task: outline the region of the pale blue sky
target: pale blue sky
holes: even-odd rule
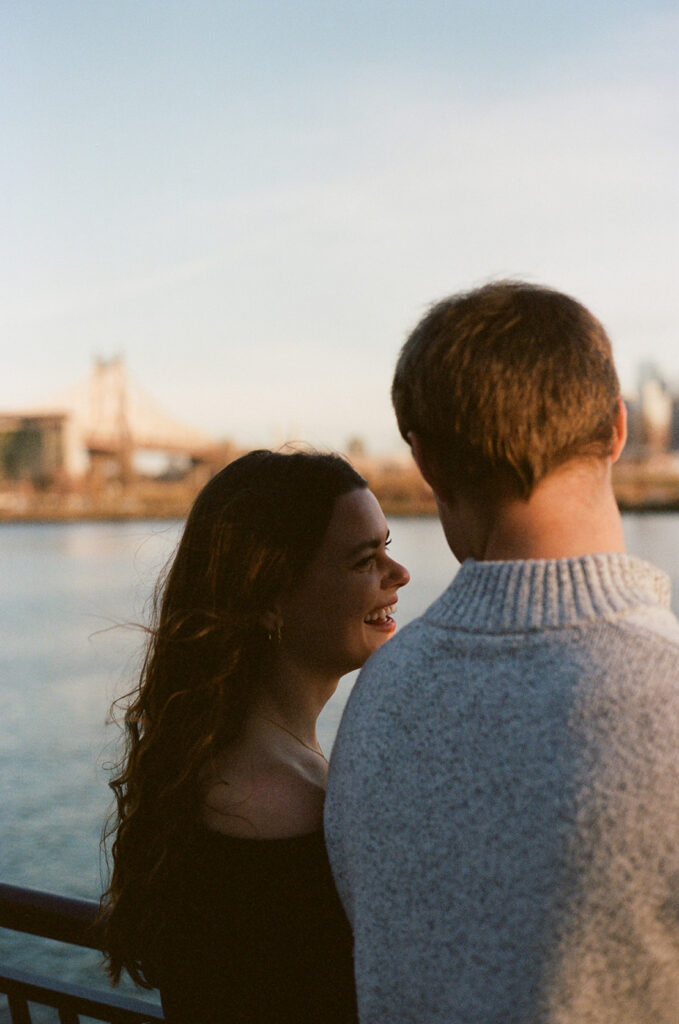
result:
[[[0,328],[3,340],[0,410],[44,401],[87,376],[92,357],[123,353],[134,379],[172,412],[198,428],[251,445],[300,438],[341,447],[348,436],[361,433],[375,451],[396,442],[388,394],[394,360],[405,335],[433,299],[498,275],[524,276],[570,291],[590,306],[611,332],[623,381],[631,382],[637,360],[651,357],[679,381],[679,93],[676,64],[679,47],[679,12],[675,2],[362,0],[358,2],[170,0],[20,0],[0,6],[0,109],[4,152],[0,161]]]

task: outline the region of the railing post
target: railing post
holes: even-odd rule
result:
[[[62,1009],[60,1008],[58,1012],[60,1024],[80,1024],[78,1014],[69,1009]]]
[[[8,1001],[12,1024],[32,1024],[32,1022],[27,1002],[24,998],[8,995]]]

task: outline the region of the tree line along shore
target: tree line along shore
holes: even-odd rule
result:
[[[0,483],[0,522],[154,519],[184,518],[200,489],[216,468],[203,466],[180,480],[136,479],[124,483],[120,480],[73,486],[52,486],[41,490],[28,482]],[[651,511],[679,511],[679,460],[672,455],[652,460],[638,461],[627,460],[614,467],[614,486],[618,502],[622,510]],[[437,513],[432,493],[413,464],[403,459],[383,460],[361,456],[352,458],[353,465],[365,476],[388,516],[431,516]]]

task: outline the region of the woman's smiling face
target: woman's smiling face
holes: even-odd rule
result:
[[[410,580],[407,570],[388,555],[389,534],[385,518],[375,496],[366,488],[357,488],[337,498],[326,534],[299,584],[279,600],[282,634],[279,653],[281,659],[320,674],[338,677],[361,666],[369,656],[391,636],[396,627],[393,619],[398,589]]]

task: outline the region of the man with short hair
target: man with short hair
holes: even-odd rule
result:
[[[338,888],[353,927],[360,1021],[364,1024],[675,1024],[679,1021],[679,624],[669,609],[669,581],[659,570],[624,553],[623,531],[611,484],[611,468],[625,444],[625,415],[608,339],[602,325],[574,298],[519,282],[498,282],[436,304],[412,333],[399,356],[392,393],[399,426],[435,496],[447,542],[462,566],[443,596],[369,660],[351,694],[333,751],[326,808],[326,838]]]

